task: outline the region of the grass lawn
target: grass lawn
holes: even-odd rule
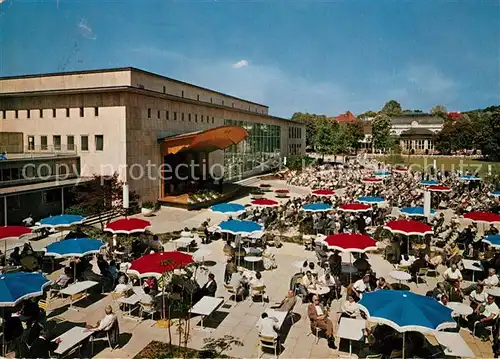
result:
[[[488,175],[488,165],[492,165],[492,174],[500,173],[500,162],[490,162],[484,161],[461,157],[435,157],[429,156],[419,157],[412,155],[409,159],[407,155],[402,155],[400,156],[385,156],[383,161],[388,164],[405,166],[417,171],[428,170],[433,166],[433,161],[436,160],[437,168],[442,171],[446,171],[458,170],[476,172],[482,175]]]

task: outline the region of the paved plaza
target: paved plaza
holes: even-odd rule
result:
[[[298,271],[294,263],[308,259],[316,261],[315,251],[306,251],[302,245],[286,243],[276,251],[277,269],[262,272],[269,301],[264,303],[252,303],[250,299],[235,305],[223,287],[224,270],[227,259],[223,252],[224,241],[220,240],[200,247],[211,252],[210,260],[216,262],[214,266],[207,268],[215,275],[218,286],[216,297],[223,297],[226,302],[215,314],[213,320],[207,320],[205,324],[212,328],[201,329],[199,325],[200,317],[192,317],[191,322],[191,335],[188,347],[196,349],[202,349],[205,337],[221,338],[228,334],[243,342],[244,346],[236,346],[224,354],[241,358],[259,357],[260,353],[256,324],[262,312],[271,305],[282,300],[288,292],[292,275]],[[283,350],[280,356],[284,358],[328,358],[346,355],[346,346],[334,351],[328,347],[326,339],[320,339],[318,343],[315,336],[310,334],[310,324],[307,314],[307,305],[298,300],[294,310],[294,325],[285,323],[284,327]],[[139,322],[124,317],[118,312],[120,331],[125,338],[119,348],[112,351],[108,348],[97,348],[94,356],[102,358],[119,358],[134,357],[152,341],[168,342],[168,330],[156,326],[155,321],[147,319]],[[224,219],[224,216],[205,210],[189,212],[181,209],[163,208],[154,217],[148,218],[152,223],[152,232],[158,233],[199,226],[204,219],[211,218],[211,223],[215,224]],[[103,317],[105,305],[112,304],[111,294],[100,296],[97,301],[78,311],[68,310],[60,311],[59,307],[67,308],[68,301],[57,299],[50,303],[50,310],[63,321],[59,326],[71,326],[75,324],[94,323]],[[462,328],[461,334],[477,357],[492,357],[491,343],[481,341]],[[367,256],[377,276],[383,276],[391,282],[389,274],[394,268],[381,254],[371,253]],[[289,188],[292,196],[307,194],[308,189],[288,186],[282,181],[268,181],[275,188]],[[422,294],[435,287],[437,280],[429,277],[427,284],[409,284],[412,291]],[[336,317],[345,296],[332,304],[331,317],[336,325]],[[198,273],[197,280],[201,286],[206,282],[207,273]],[[41,249],[54,238],[32,244],[37,249]],[[249,202],[248,196],[235,201],[244,204]],[[166,250],[175,249],[171,242],[164,244]],[[349,262],[349,254],[343,253],[343,262]],[[57,278],[58,272],[52,274],[50,278]],[[432,344],[436,343],[434,338],[428,337]],[[174,344],[178,337],[174,335]],[[266,358],[272,356],[265,353]],[[172,333],[176,330],[174,325]]]

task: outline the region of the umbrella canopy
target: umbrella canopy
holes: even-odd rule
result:
[[[408,216],[425,216],[424,211],[424,207],[420,206],[418,207],[408,207],[400,209],[400,212]],[[434,215],[436,214],[436,210],[431,209],[430,211],[430,215]]]
[[[432,235],[433,233],[432,227],[424,223],[418,221],[410,220],[396,220],[394,221],[390,221],[383,227],[393,233],[400,234],[409,236],[412,235],[422,235],[420,236],[428,235]]]
[[[369,196],[365,197],[359,197],[357,200],[362,203],[369,204],[376,204],[385,202],[385,199],[381,197],[372,196]]]
[[[472,220],[474,222],[495,223],[500,223],[500,215],[496,214],[492,212],[469,212],[464,215],[464,218]]]
[[[272,207],[279,206],[279,202],[278,202],[274,200],[263,198],[259,199],[256,199],[251,201],[251,204],[255,206],[268,207]]]
[[[0,239],[17,238],[18,238],[24,235],[31,234],[33,230],[27,227],[19,226],[3,226],[5,227],[0,227]]]
[[[240,220],[229,220],[220,223],[218,227],[220,232],[226,233],[230,233],[234,235],[248,235],[252,234],[256,232],[263,231],[263,226],[257,223],[252,221]]]
[[[210,207],[210,211],[224,214],[229,215],[237,216],[245,212],[245,208],[243,205],[235,203],[220,203],[222,204],[217,204]]]
[[[487,235],[483,240],[483,242],[490,244],[492,247],[496,248],[500,248],[500,235]]]
[[[459,180],[464,181],[480,181],[481,179],[481,178],[474,175],[464,175],[459,177]]]
[[[76,238],[74,239],[68,239],[50,244],[50,245],[45,248],[45,255],[49,256],[53,256],[61,258],[64,257],[80,257],[95,253],[99,253],[101,249],[106,245],[102,240],[89,238]]]
[[[333,190],[327,189],[316,189],[318,190],[313,190],[312,193],[313,195],[322,196],[330,196],[335,195],[335,192]]]
[[[124,218],[122,219],[116,220],[107,224],[104,231],[110,232],[114,234],[128,234],[145,232],[152,224],[148,221],[137,218]]]
[[[338,207],[339,210],[347,212],[364,212],[372,209],[371,205],[360,203],[347,203],[349,204],[344,204]]]
[[[36,224],[45,227],[57,228],[60,227],[68,227],[72,225],[82,224],[85,217],[77,215],[59,215],[43,218]]]
[[[376,241],[368,235],[357,234],[341,233],[342,234],[329,235],[324,240],[324,244],[328,246],[329,249],[342,251],[343,252],[353,252],[364,253],[364,252],[377,249],[376,245]]]
[[[433,298],[420,295],[408,291],[380,290],[370,293],[364,293],[359,303],[360,309],[366,313],[369,321],[373,321],[385,324],[400,332],[417,331],[423,333],[432,333],[438,330],[457,327],[452,315],[453,310],[441,304]]]
[[[368,177],[370,178],[363,178],[362,182],[366,183],[367,184],[378,184],[383,182],[382,178],[372,177]]]
[[[378,171],[380,172],[375,172],[375,177],[383,178],[391,176],[390,175],[390,173],[386,171]]]
[[[303,206],[302,209],[307,212],[319,212],[328,211],[333,209],[330,205],[322,203],[315,203],[311,204],[308,204]]]
[[[441,185],[431,185],[426,189],[432,192],[451,192],[452,190],[452,188],[447,186]]]
[[[500,190],[497,190],[493,192],[492,191],[491,195],[496,197],[500,197]]]
[[[194,262],[193,257],[188,254],[176,251],[172,251],[168,252],[162,252],[145,255],[133,261],[127,272],[138,276],[139,278],[150,277],[160,278],[163,273],[177,269],[181,269]]]
[[[439,185],[439,182],[438,182],[434,180],[423,180],[425,181],[421,181],[420,184],[426,186],[432,186]]]
[[[25,272],[17,272],[13,273],[0,274],[0,307],[12,307],[16,305],[21,301],[32,297],[41,296],[45,287],[52,282],[40,273],[36,272],[31,273]]]

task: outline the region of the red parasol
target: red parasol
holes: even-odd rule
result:
[[[364,212],[372,209],[372,207],[371,206],[367,204],[355,203],[350,203],[348,204],[344,204],[338,207],[339,210],[347,212]]]
[[[464,215],[464,219],[469,219],[475,222],[496,223],[500,223],[500,215],[492,212],[470,212]]]
[[[335,192],[333,190],[327,189],[316,189],[318,190],[313,190],[312,193],[313,195],[322,196],[330,196],[335,195]]]
[[[114,234],[128,234],[146,232],[147,228],[151,226],[150,222],[142,219],[136,218],[124,218],[108,223],[104,231],[110,232]]]
[[[279,202],[277,202],[277,201],[264,198],[260,198],[262,199],[256,199],[251,201],[251,204],[255,206],[261,206],[266,207],[279,206]]]
[[[359,234],[354,234],[342,233],[340,234],[330,235],[325,239],[323,243],[328,246],[329,249],[342,251],[343,252],[353,252],[364,253],[364,252],[377,249],[376,242],[374,239],[367,235]]]
[[[3,226],[5,227],[0,227],[0,239],[17,238],[18,238],[24,235],[31,234],[32,232],[31,228],[20,226]]]
[[[362,181],[365,183],[374,184],[381,183],[384,181],[381,178],[371,177],[367,178],[364,178]]]
[[[411,235],[419,235],[423,236],[429,234],[433,234],[432,228],[428,225],[424,223],[418,221],[412,220],[394,220],[396,221],[391,221],[386,224],[384,228],[394,233],[410,236]]]
[[[451,192],[452,190],[452,188],[447,186],[441,185],[432,185],[427,188],[427,190],[434,192]]]
[[[188,254],[176,251],[172,251],[168,252],[164,252],[149,254],[141,257],[133,261],[127,272],[138,276],[139,278],[150,277],[160,278],[163,273],[185,267],[194,262],[192,256]]]

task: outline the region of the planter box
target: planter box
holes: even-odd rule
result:
[[[277,194],[276,192],[276,197],[279,198],[286,198],[288,197],[288,193],[278,192]]]
[[[264,194],[260,193],[257,194],[256,192],[255,194],[251,194],[251,197],[254,199],[260,199],[264,197]]]
[[[152,215],[154,210],[149,208],[141,208],[141,214],[145,216],[150,216]]]

